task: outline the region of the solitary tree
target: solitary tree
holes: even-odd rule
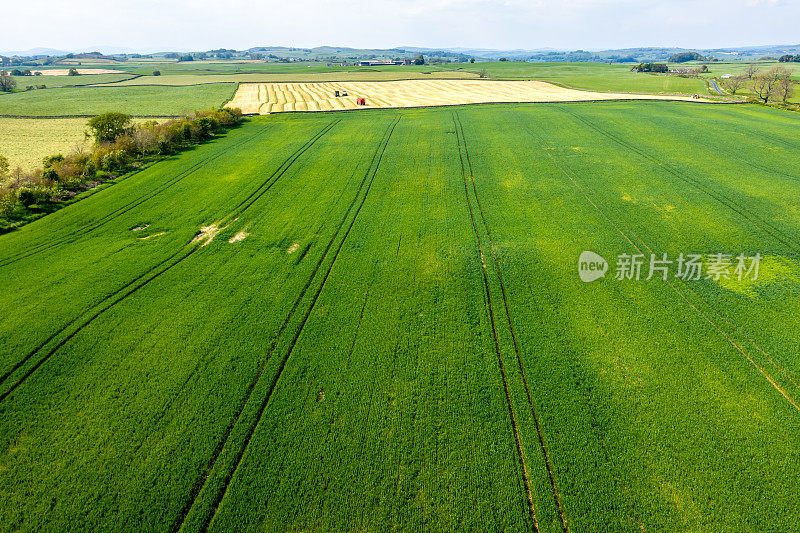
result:
[[[0,76],[0,91],[5,92],[11,92],[16,87],[16,83],[15,79],[11,76],[5,73]]]
[[[69,69],[68,74],[70,76],[78,76],[79,74],[78,70],[75,68],[73,67]]]
[[[472,64],[476,63],[475,62],[475,58],[473,57],[469,59],[469,62]]]
[[[746,78],[742,76],[732,76],[721,81],[723,87],[726,91],[732,95],[735,95],[740,89],[744,88],[746,82]]]
[[[420,54],[413,60],[414,65],[424,65],[425,63],[424,55]]]
[[[759,70],[756,64],[754,63],[750,63],[747,68],[745,72],[745,74],[748,79],[752,79],[755,77]]]
[[[794,82],[792,81],[788,71],[779,78],[776,92],[781,99],[783,103],[787,103],[788,100],[793,96],[794,90]]]
[[[92,118],[88,121],[88,125],[96,142],[100,143],[107,142],[113,142],[119,137],[129,131],[132,116],[116,112],[109,112]]]

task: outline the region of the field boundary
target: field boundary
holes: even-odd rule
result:
[[[98,114],[83,114],[61,115],[20,115],[0,114],[0,118],[31,119],[51,119],[74,118],[92,118],[100,115]],[[133,118],[178,118],[182,115],[129,115]]]

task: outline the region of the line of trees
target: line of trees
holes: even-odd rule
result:
[[[791,71],[783,67],[777,66],[767,71],[759,71],[756,66],[751,64],[744,75],[726,78],[721,80],[721,84],[726,91],[733,95],[748,88],[756,99],[762,103],[779,102],[786,104],[794,94],[795,82],[791,78]]]
[[[131,116],[120,113],[107,113],[89,119],[87,136],[95,139],[91,149],[66,155],[59,154],[45,158],[41,168],[25,173],[20,167],[10,171],[8,160],[0,155],[0,218],[4,218],[6,228],[31,214],[31,207],[64,200],[103,181],[140,166],[146,161],[177,152],[185,147],[205,141],[218,133],[234,126],[242,120],[241,110],[224,108],[201,111],[161,123],[155,121],[133,124]]]
[[[631,69],[636,72],[643,72],[666,73],[669,71],[667,64],[663,63],[641,63]]]
[[[778,60],[780,62],[800,62],[800,55],[795,55],[795,56],[786,54],[788,55],[786,55],[781,56]]]
[[[791,79],[791,72],[787,69],[783,67],[774,67],[768,71],[756,74],[752,79],[752,91],[757,98],[764,103],[768,103],[771,101],[780,101],[785,103],[793,96],[794,83]]]
[[[675,63],[681,63],[691,61],[705,61],[710,60],[697,52],[683,52],[672,55],[668,60],[668,62]]]

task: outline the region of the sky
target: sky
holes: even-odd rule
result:
[[[366,48],[390,48],[403,46],[508,49],[531,49],[546,48],[595,50],[645,46],[699,48],[800,43],[800,0],[402,0],[165,0],[37,0],[33,2],[8,1],[1,8],[4,29],[0,34],[0,51],[25,50],[36,47],[75,50],[102,45],[148,52],[172,49],[199,50],[277,45],[303,47],[326,45]]]

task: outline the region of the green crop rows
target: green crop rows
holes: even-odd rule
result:
[[[157,164],[0,239],[0,529],[5,530],[455,530],[638,530],[792,530],[800,519],[800,356],[795,333],[800,325],[800,238],[797,115],[753,106],[716,106],[670,102],[501,105],[260,117],[209,143]],[[586,249],[612,259],[620,253],[760,253],[765,256],[760,282],[747,286],[673,280],[580,282],[576,259]]]

